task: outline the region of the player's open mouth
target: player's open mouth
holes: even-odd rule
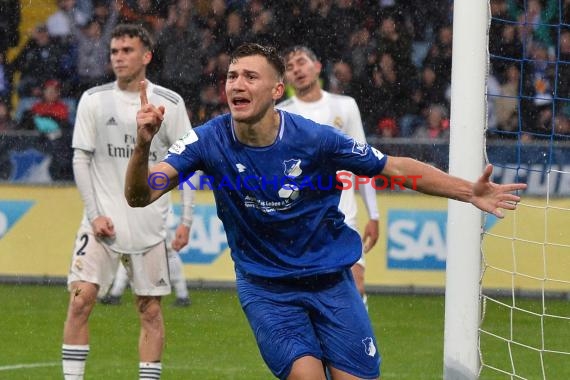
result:
[[[243,98],[237,97],[232,99],[232,103],[233,105],[238,107],[240,106],[244,106],[250,103],[250,100]]]

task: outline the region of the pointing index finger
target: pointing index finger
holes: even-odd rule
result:
[[[147,86],[146,81],[145,82],[144,80],[139,83],[140,95],[141,106],[144,106],[148,104],[148,100],[146,90]]]

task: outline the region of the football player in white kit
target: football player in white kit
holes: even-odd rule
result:
[[[312,50],[305,46],[294,46],[286,51],[283,55],[286,67],[285,75],[288,84],[292,85],[296,95],[278,104],[277,108],[300,115],[321,124],[329,125],[339,129],[359,142],[363,144],[366,140],[359,109],[354,98],[348,96],[335,94],[322,90],[319,80],[321,69],[321,64]],[[352,267],[352,273],[359,292],[366,306],[367,302],[364,277],[365,267],[364,255],[376,244],[379,235],[378,228],[379,215],[376,200],[376,192],[371,182],[358,186],[368,212],[369,220],[366,225],[362,236],[363,244],[363,254],[359,261]],[[354,185],[348,189],[342,190],[339,207],[345,216],[345,222],[351,227],[358,230],[357,221],[357,205],[355,196]]]
[[[166,246],[166,220],[171,200],[167,195],[148,207],[132,209],[124,199],[124,189],[126,168],[136,142],[137,131],[136,114],[140,106],[139,84],[146,79],[147,96],[165,111],[162,130],[152,140],[149,162],[161,162],[170,145],[191,129],[184,102],[178,94],[148,81],[146,77],[146,68],[152,58],[152,41],[147,31],[139,25],[118,25],[113,32],[110,44],[110,60],[117,81],[87,90],[79,101],[72,144],[74,151],[73,166],[76,183],[84,204],[84,215],[77,236],[68,277],[69,303],[63,334],[62,363],[65,379],[83,379],[86,359],[89,351],[89,337],[88,320],[99,293],[105,293],[110,286],[120,261],[126,266],[132,284],[140,320],[139,355],[139,378],[159,379],[161,375],[161,360],[165,334],[160,300],[171,291]],[[154,186],[162,186],[161,178],[155,178]],[[189,229],[185,227],[186,243]]]

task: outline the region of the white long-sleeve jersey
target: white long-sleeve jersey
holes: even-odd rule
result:
[[[86,207],[81,225],[90,228],[93,218],[100,215],[110,217],[114,224],[116,239],[108,242],[111,249],[118,252],[130,254],[143,252],[166,238],[166,223],[170,202],[170,195],[165,195],[149,206],[142,208],[132,208],[128,205],[124,196],[125,175],[129,159],[134,149],[136,138],[136,113],[141,108],[139,92],[128,92],[120,90],[116,82],[92,88],[83,94],[78,105],[72,144],[73,149],[89,152],[90,160],[87,181],[76,181]],[[164,122],[151,144],[149,161],[150,165],[160,162],[165,156],[169,147],[179,138],[187,133],[191,128],[184,102],[178,94],[163,87],[148,82],[147,95],[150,103],[165,107]],[[162,179],[156,178],[155,186],[163,183]]]

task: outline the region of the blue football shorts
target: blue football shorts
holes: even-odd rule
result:
[[[295,360],[305,356],[312,356],[322,361],[326,365],[336,368],[363,379],[374,379],[379,377],[381,358],[368,314],[354,283],[350,269],[341,272],[291,279],[272,279],[246,275],[237,271],[237,288],[240,302],[252,329],[262,356],[266,364],[276,377],[284,380],[288,376]]]

